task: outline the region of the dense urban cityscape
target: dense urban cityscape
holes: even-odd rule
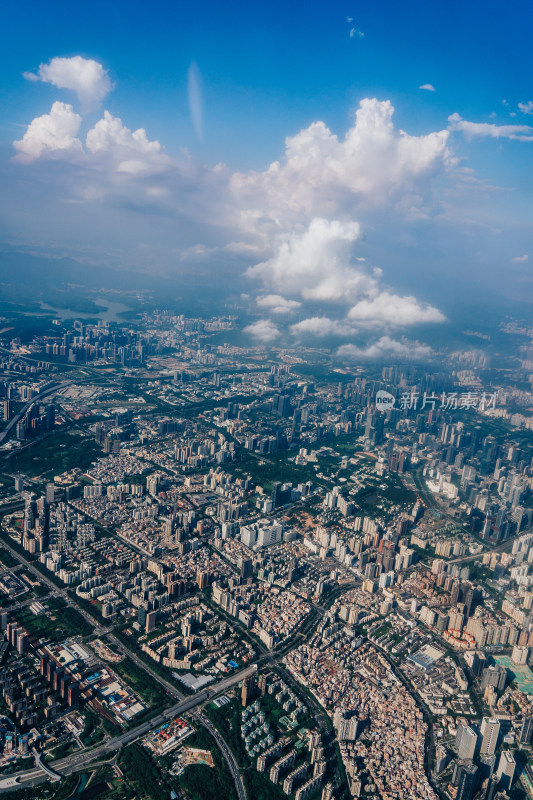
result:
[[[42,333],[14,337],[21,317],[5,317],[0,342],[3,427],[0,433],[1,529],[0,791],[10,797],[65,798],[79,785],[100,798],[216,798],[221,791],[234,798],[376,798],[408,800],[533,797],[533,772],[529,763],[533,737],[533,417],[533,328],[509,320],[501,328],[517,351],[494,366],[480,350],[442,355],[439,370],[411,359],[393,366],[337,366],[327,350],[231,344],[236,322],[232,315],[201,319],[160,310],[142,312],[135,321],[41,319]]]

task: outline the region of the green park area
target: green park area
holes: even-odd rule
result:
[[[170,775],[169,771],[173,763],[173,754],[166,755],[158,760],[139,743],[135,743],[125,748],[120,759],[120,767],[123,771],[128,785],[136,794],[126,796],[154,800],[168,800],[171,790],[184,799],[197,800],[236,800],[235,785],[227,764],[211,735],[203,727],[187,738],[185,746],[210,750],[213,756],[214,768],[203,763],[187,766],[184,772],[176,777]]]
[[[151,707],[156,707],[161,708],[167,705],[169,698],[164,688],[150,674],[140,667],[135,664],[130,658],[125,658],[124,660],[113,665],[114,670],[128,685],[144,701]]]
[[[138,743],[134,743],[123,750],[120,759],[120,767],[126,777],[129,787],[135,792],[132,797],[146,798],[150,800],[168,800],[170,793],[170,789],[160,767],[152,758],[145,748]]]
[[[21,625],[31,634],[39,638],[47,638],[56,642],[71,636],[81,635],[86,636],[93,632],[93,628],[77,610],[67,605],[66,601],[61,598],[53,597],[46,600],[43,604],[47,608],[47,612],[36,615],[28,608],[21,609],[16,612],[16,620]]]
[[[251,476],[253,484],[262,486],[266,493],[271,491],[273,483],[278,481],[283,483],[291,482],[295,485],[309,481],[317,483],[315,470],[312,465],[300,466],[288,459],[289,451],[278,451],[263,457],[259,454],[253,455],[247,451],[243,451],[237,461],[227,467],[227,471],[241,477]],[[289,454],[294,456],[294,451]]]
[[[184,795],[194,800],[218,800],[222,797],[226,800],[236,800],[237,795],[233,779],[226,762],[210,733],[204,727],[200,727],[193,735],[187,738],[184,746],[211,751],[214,767],[204,764],[196,764],[188,766],[178,778],[179,787]]]
[[[12,454],[5,462],[9,471],[13,473],[21,473],[30,477],[49,479],[64,472],[77,468],[84,470],[88,469],[94,460],[101,456],[101,450],[94,441],[78,433],[69,433],[63,430],[31,444],[20,452]]]

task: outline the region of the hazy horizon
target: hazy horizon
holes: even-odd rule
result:
[[[340,342],[399,340],[429,326],[434,334],[448,323],[461,327],[479,306],[492,313],[529,315],[532,301],[531,162],[533,136],[528,29],[532,9],[525,3],[511,3],[503,13],[499,3],[449,4],[441,11],[419,2],[377,10],[372,4],[319,6],[252,8],[240,3],[228,10],[211,3],[205,10],[161,6],[165,21],[145,13],[141,4],[94,5],[88,18],[65,3],[53,3],[54,16],[35,3],[7,12],[3,58],[5,84],[2,108],[0,266],[3,283],[9,283],[9,252],[42,256],[43,283],[55,284],[56,258],[69,257],[90,268],[132,273],[142,285],[162,280],[166,287],[237,298],[255,322],[248,328],[252,341],[320,342],[332,337]],[[21,24],[29,7],[33,17],[29,29]]]

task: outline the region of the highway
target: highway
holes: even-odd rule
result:
[[[53,783],[61,780],[61,776],[53,770],[44,762],[42,760],[41,754],[37,750],[33,750],[35,761],[36,767],[45,772]]]
[[[247,796],[242,777],[238,769],[237,763],[232,753],[224,740],[218,731],[207,718],[201,712],[195,715],[209,731],[215,740],[227,763],[234,781],[238,796],[238,800],[247,800]]]
[[[65,387],[70,382],[62,382],[41,392],[25,404],[9,422],[0,434],[0,444],[2,444],[4,440],[8,435],[10,431],[33,404]]]
[[[8,544],[3,542],[4,546],[31,572],[50,588],[54,595],[60,595],[83,615],[99,636],[105,637],[162,686],[177,702],[170,708],[133,729],[103,743],[91,750],[76,751],[69,756],[47,765],[53,772],[65,775],[81,770],[90,764],[103,759],[172,718],[191,710],[256,671],[256,665],[247,668],[190,697],[184,697],[173,684],[160,675],[112,633],[112,629],[99,624],[84,608],[73,602],[66,590],[58,587]],[[259,662],[266,662],[280,669],[280,660],[285,652],[295,646],[297,640],[305,640],[315,628],[317,618],[325,614],[326,606],[313,604],[314,613],[304,622],[301,630],[294,633],[289,642],[279,647],[276,653],[270,652],[245,629],[242,633],[252,639],[260,654]],[[246,792],[235,757],[218,731],[203,714],[197,713],[192,716],[205,727],[213,737],[227,764],[234,781],[239,800],[247,800]],[[18,785],[30,787],[43,782],[48,778],[42,769],[35,768],[9,777],[19,779]],[[319,706],[312,701],[320,728],[326,728]],[[10,779],[9,783],[0,781],[0,794],[14,785]],[[282,669],[286,678],[292,683],[295,679]],[[240,628],[238,621],[233,618],[230,622]],[[343,589],[352,588],[353,583]]]
[[[503,541],[492,547],[490,542],[487,542],[487,547],[480,553],[472,555],[467,555],[448,560],[447,563],[450,564],[467,563],[481,558],[484,553],[497,553],[504,552],[512,547],[515,540],[520,534],[517,535]],[[528,532],[526,531],[522,531],[521,533]]]
[[[107,638],[110,640],[136,664],[140,668],[152,676],[151,677],[162,685],[172,697],[179,699],[183,699],[183,695],[176,689],[174,685],[156,672],[144,661],[132,651],[125,646],[122,641],[118,639],[111,633],[107,633]]]
[[[94,629],[98,635],[103,635],[109,633],[109,629],[105,628],[96,621],[82,606],[73,603],[66,590],[58,586],[49,579],[46,576],[42,571],[38,569],[30,562],[18,551],[13,548],[4,538],[1,545],[10,552],[12,556],[22,563],[27,570],[37,577],[40,583],[46,584],[55,596],[61,596],[67,604],[73,606],[86,620]]]
[[[61,595],[68,604],[75,607],[93,627],[98,636],[106,636],[140,668],[161,684],[174,699],[178,700],[177,704],[160,715],[135,729],[105,743],[95,750],[75,753],[68,757],[53,764],[53,771],[66,775],[79,769],[94,758],[117,750],[171,718],[190,709],[203,702],[216,693],[222,692],[255,671],[256,667],[250,667],[189,698],[184,698],[174,685],[157,673],[122,642],[114,636],[110,629],[102,626],[81,606],[73,603],[66,590],[61,589],[8,544],[3,541],[3,546],[43,583],[51,589],[54,595]],[[203,725],[208,728],[220,749],[227,763],[234,780],[239,800],[247,800],[246,792],[235,758],[218,732],[204,716],[195,715]],[[47,767],[35,769],[19,775],[20,782],[27,786],[34,786],[46,779]],[[0,781],[0,794],[16,785],[11,780],[6,784]]]
[[[27,771],[13,774],[9,779],[10,786],[0,784],[0,794],[13,788],[14,782],[20,786],[29,787],[45,781],[53,773],[66,775],[84,768],[92,762],[112,752],[119,750],[124,746],[145,735],[171,719],[188,711],[205,702],[216,694],[221,693],[257,671],[256,665],[252,665],[187,698],[182,700],[159,714],[155,717],[120,735],[111,739],[92,749],[74,753],[49,764],[46,772],[37,767]],[[222,738],[206,719],[200,714],[201,723],[206,725],[214,737],[229,765],[239,793],[239,800],[246,800],[246,796],[240,775],[236,769],[235,762]]]

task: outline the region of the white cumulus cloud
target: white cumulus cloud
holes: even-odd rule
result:
[[[449,131],[443,130],[422,136],[411,136],[393,126],[394,109],[391,102],[368,98],[361,101],[354,123],[341,141],[322,121],[315,122],[292,137],[287,138],[284,160],[274,162],[263,172],[234,173],[229,184],[237,205],[241,207],[240,222],[243,230],[253,233],[263,231],[266,236],[316,216],[329,217],[354,213],[362,202],[366,207],[423,205],[425,196],[429,193],[428,180],[437,172],[446,168],[451,157],[447,147]],[[405,199],[414,197],[413,204]]]
[[[529,115],[533,114],[533,101],[529,100],[531,101],[523,102],[519,102],[518,105],[519,110],[523,113]]]
[[[529,254],[523,254],[513,258],[512,261],[515,263],[524,263],[528,262],[529,258]]]
[[[16,160],[28,163],[40,158],[61,159],[99,168],[102,185],[113,173],[128,176],[147,176],[169,169],[173,164],[158,141],[150,141],[144,129],[132,131],[123,124],[120,118],[112,116],[108,111],[87,133],[84,146],[78,136],[83,117],[75,113],[71,105],[56,101],[53,105],[50,113],[34,119],[29,125],[22,139],[13,143],[17,151]],[[153,185],[146,190],[154,197],[165,195],[167,190]],[[101,197],[104,186],[97,193]]]
[[[71,105],[56,101],[52,107],[50,113],[34,118],[28,127],[22,139],[13,143],[17,153],[15,160],[25,163],[29,163],[41,157],[70,157],[82,154],[82,145],[77,136],[83,119],[75,113]]]
[[[76,202],[96,202],[111,198],[122,206],[211,225],[212,238],[207,244],[185,245],[180,259],[205,259],[216,256],[249,264],[246,274],[256,286],[253,301],[264,317],[245,330],[260,341],[271,341],[281,333],[276,322],[299,309],[301,321],[289,327],[294,336],[352,336],[358,329],[381,325],[384,333],[399,327],[424,322],[441,322],[444,318],[439,310],[411,296],[401,296],[385,283],[381,270],[372,267],[355,251],[362,239],[360,219],[377,227],[395,213],[401,220],[427,218],[432,206],[432,181],[456,164],[448,149],[449,129],[414,137],[394,126],[392,103],[371,98],[361,101],[352,125],[341,139],[319,120],[286,140],[283,158],[262,171],[232,173],[222,164],[207,169],[187,156],[179,160],[169,157],[159,141],[150,139],[144,127],[134,131],[107,110],[83,138],[79,135],[82,120],[69,104],[55,102],[50,113],[32,120],[22,140],[14,143],[19,161],[63,159],[73,168],[63,186]],[[81,57],[55,60],[40,67],[33,80],[46,80],[97,97],[100,76],[100,98],[111,87],[105,70],[91,67],[93,80],[78,77],[86,72],[69,70]],[[198,90],[200,77],[193,72],[188,77]],[[335,304],[334,313],[325,312],[324,304]]]
[[[390,358],[421,359],[430,357],[433,351],[429,346],[416,343],[395,340],[388,336],[384,336],[375,342],[364,347],[359,347],[353,344],[345,344],[338,348],[337,357],[351,361],[370,360],[384,360]]]
[[[68,89],[76,92],[83,107],[87,110],[91,110],[99,106],[103,99],[112,90],[112,84],[107,71],[100,63],[92,59],[87,59],[78,55],[73,57],[55,57],[47,64],[41,64],[36,73],[26,72],[23,76],[29,80],[49,83],[60,89]]]
[[[528,141],[533,141],[533,127],[525,125],[498,125],[491,123],[477,123],[468,121],[462,118],[457,112],[448,117],[450,130],[462,132],[466,139],[483,138],[496,138],[494,139],[506,138],[511,140]]]
[[[169,166],[169,160],[164,154],[161,144],[156,140],[150,141],[144,128],[132,131],[123,124],[121,119],[105,111],[103,116],[87,134],[86,139],[87,150],[94,156],[111,155],[114,161],[116,170],[123,173],[134,174],[144,173]]]
[[[304,303],[316,305],[305,319],[290,327],[294,335],[347,335],[358,325],[381,325],[386,329],[424,322],[440,322],[445,318],[436,308],[422,304],[413,297],[400,297],[383,284],[381,271],[371,268],[355,257],[354,248],[362,235],[358,215],[388,209],[416,219],[426,216],[431,199],[431,181],[455,164],[447,145],[450,131],[443,130],[420,136],[412,136],[394,127],[393,120],[394,109],[391,102],[368,98],[361,101],[352,126],[341,141],[322,121],[315,122],[286,141],[284,159],[274,162],[263,172],[234,173],[229,180],[241,230],[269,255],[247,268],[246,276],[261,283],[264,294],[296,297]],[[316,303],[333,303],[351,309],[344,321],[317,314]]]
[[[303,320],[295,324],[291,325],[291,334],[298,336],[314,336],[318,337],[333,336],[349,336],[354,333],[354,326],[349,324],[323,316],[321,317],[315,316]]]
[[[264,343],[268,343],[277,338],[280,334],[278,327],[271,321],[267,319],[263,319],[245,327],[243,331],[258,340]]]
[[[401,296],[391,291],[383,284],[381,270],[368,268],[364,262],[353,258],[352,250],[360,235],[358,223],[314,218],[305,230],[279,237],[272,257],[247,269],[248,277],[261,281],[264,286],[281,293],[300,296],[303,301],[326,302],[348,307],[346,319],[338,321],[325,316],[311,316],[290,327],[295,335],[311,334],[320,336],[349,334],[358,325],[394,328],[424,323],[440,323],[446,319],[436,307],[421,303],[413,296]],[[264,307],[282,307],[283,295],[271,294],[261,301]]]
[[[419,89],[427,91],[434,92],[436,91],[435,87],[431,84],[430,83],[426,83],[419,86]]]
[[[445,321],[445,316],[434,306],[421,304],[412,296],[400,296],[387,291],[383,291],[374,297],[362,299],[349,310],[348,317],[355,322],[381,325],[386,324],[401,327],[423,323],[439,323]]]
[[[272,257],[249,268],[246,274],[251,278],[262,280],[266,286],[291,294],[299,294],[306,299],[329,300],[341,300],[359,289],[366,279],[360,271],[351,269],[349,265],[350,245],[360,237],[360,229],[358,223],[354,222],[329,221],[322,218],[314,218],[305,231],[299,232],[292,232],[280,237]]]
[[[267,309],[276,314],[287,314],[298,309],[302,304],[298,301],[287,299],[280,295],[276,294],[271,294],[267,295],[257,296],[256,303],[259,307]]]

